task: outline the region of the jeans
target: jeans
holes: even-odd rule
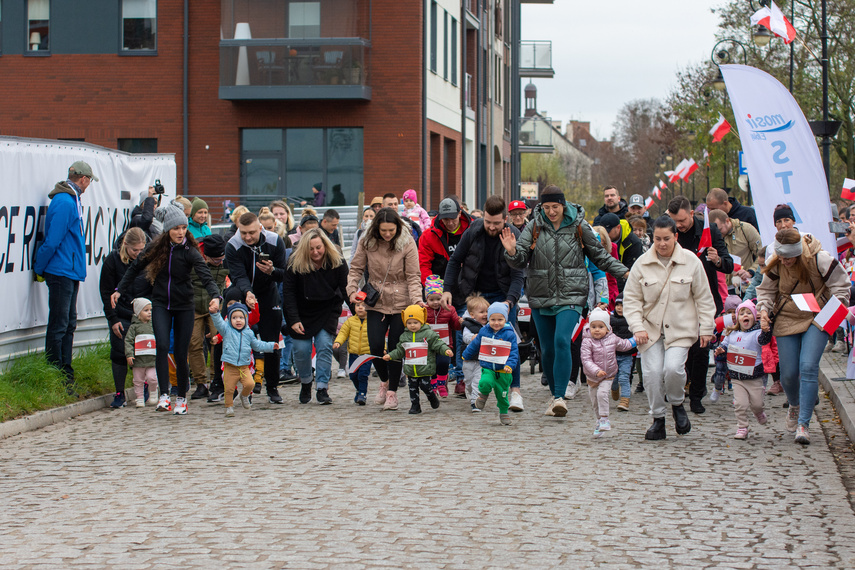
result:
[[[616,389],[618,385],[620,388],[620,397],[624,398],[629,398],[631,395],[631,387],[630,383],[633,361],[633,355],[616,355],[616,358],[618,366],[618,372],[612,384],[612,389]]]
[[[499,292],[493,292],[491,293],[482,293],[482,295],[489,303],[500,302],[504,302],[507,298],[506,294]],[[519,364],[513,369],[512,376],[511,388],[520,388],[520,372],[521,364]],[[516,305],[509,308],[509,323],[516,328],[517,318],[517,314]]]
[[[369,361],[364,363],[354,372],[349,375],[350,378],[354,386],[358,393],[365,395],[367,391],[368,380],[371,369],[371,362]],[[348,364],[351,365],[361,355],[350,354]]]
[[[193,309],[181,310],[169,310],[162,306],[152,306],[152,323],[155,337],[156,349],[156,367],[160,394],[170,394],[169,368],[170,330],[174,333],[173,351],[176,372],[178,396],[184,398],[189,386],[189,374],[188,351],[194,325],[195,314]]]
[[[312,384],[312,350],[313,344],[316,352],[315,373],[316,389],[327,389],[331,374],[332,348],[334,336],[322,328],[313,338],[304,340],[292,339],[294,361],[302,384]]]
[[[808,426],[814,409],[818,392],[818,379],[819,363],[823,350],[829,339],[829,335],[812,325],[803,333],[777,337],[778,348],[780,363],[780,380],[785,392],[790,406],[799,406],[799,412],[798,423]]]
[[[546,375],[550,390],[554,398],[563,398],[570,378],[573,360],[571,352],[572,339],[571,335],[581,315],[573,309],[567,309],[553,316],[542,315],[539,309],[532,308],[532,314],[541,344],[543,370]]]
[[[666,394],[670,406],[680,406],[684,400],[684,388],[686,380],[686,362],[690,348],[676,347],[665,348],[664,335],[645,351],[641,360],[643,372],[645,377],[645,392],[647,393],[651,414],[655,418],[664,418],[667,409],[665,399]]]
[[[72,364],[73,335],[76,329],[77,321],[77,299],[79,288],[79,282],[69,278],[45,273],[44,277],[49,293],[49,313],[45,337],[45,354],[48,362],[62,370],[68,382],[73,381],[74,375]]]
[[[283,339],[280,343],[280,376],[284,374],[286,371],[290,371],[293,364],[292,353],[292,338],[287,335],[283,335]]]

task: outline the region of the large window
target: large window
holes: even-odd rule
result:
[[[242,130],[241,191],[244,203],[263,205],[275,197],[312,198],[311,188],[318,183],[322,184],[326,194],[326,205],[352,205],[357,203],[359,193],[363,188],[363,130],[359,128],[296,128],[292,129],[246,129]]]
[[[288,37],[293,38],[317,38],[321,37],[321,19],[320,2],[292,2],[289,4],[288,19],[289,17],[288,26],[289,32]]]
[[[452,17],[451,20],[450,39],[451,49],[450,47],[451,69],[451,83],[456,86],[458,83],[458,50],[457,27],[457,20]]]
[[[157,21],[157,0],[122,0],[122,51],[156,51]]]
[[[28,23],[27,42],[27,51],[32,52],[48,52],[50,49],[49,37],[50,25],[50,0],[27,0],[27,17]]]

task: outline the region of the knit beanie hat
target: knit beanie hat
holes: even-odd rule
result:
[[[734,295],[729,295],[726,299],[724,303],[724,311],[726,312],[732,310],[736,310],[742,302],[741,297]]]
[[[221,257],[225,255],[226,240],[221,234],[211,234],[199,240],[204,255],[214,258]]]
[[[418,202],[417,197],[416,191],[412,189],[407,189],[403,194],[403,195],[402,199],[405,200],[409,199],[415,201],[413,202]]]
[[[507,304],[503,302],[494,302],[489,306],[488,311],[488,318],[494,314],[501,314],[507,322],[509,315],[509,310]]]
[[[249,310],[247,306],[242,303],[236,303],[229,307],[228,310],[227,317],[229,321],[233,313],[238,311],[243,313],[248,322]]]
[[[151,301],[146,298],[137,298],[133,300],[133,309],[134,315],[138,317],[140,313],[146,306],[151,305]]]
[[[776,222],[781,219],[786,219],[795,220],[795,218],[792,209],[788,206],[782,206],[774,210],[773,215],[773,221]]]
[[[186,225],[188,221],[184,214],[183,210],[171,204],[167,206],[159,209],[157,211],[163,210],[162,221],[163,226],[162,231],[165,233],[174,228],[181,225]]]
[[[623,297],[622,295],[618,295],[614,301],[615,305],[619,304],[623,304]]]
[[[191,212],[190,217],[193,218],[200,209],[208,210],[208,206],[206,202],[200,198],[197,197],[192,200]]]
[[[741,309],[745,308],[749,310],[753,314],[755,321],[757,318],[757,313],[756,308],[753,302],[749,300],[746,300],[739,305],[737,309],[737,316]]]
[[[409,305],[401,314],[403,323],[406,325],[407,321],[411,319],[418,320],[423,326],[426,321],[426,310],[422,307],[418,305]]]
[[[610,318],[609,314],[605,310],[597,308],[590,312],[588,319],[589,324],[596,322],[600,322],[604,324],[609,331],[611,331]]]
[[[432,274],[425,279],[425,283],[424,290],[426,297],[434,294],[438,295],[442,295],[443,291],[444,282],[442,278],[438,275]]]

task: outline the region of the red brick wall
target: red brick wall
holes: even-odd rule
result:
[[[449,194],[456,194],[460,197],[461,191],[462,172],[460,170],[460,158],[459,154],[462,147],[461,134],[429,119],[428,124],[428,130],[431,136],[431,144],[429,148],[427,163],[430,167],[428,171],[428,195],[425,201],[429,206],[424,207],[429,210],[438,208],[440,200]],[[449,164],[444,164],[443,151],[446,141],[453,141],[454,156],[449,158]]]

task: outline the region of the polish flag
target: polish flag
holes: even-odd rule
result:
[[[681,173],[681,177],[684,181],[688,181],[688,178],[698,169],[698,165],[693,159],[689,159],[685,168]]]
[[[700,256],[707,248],[712,247],[711,239],[711,235],[710,224],[708,214],[708,208],[704,210],[704,225],[702,233],[698,247],[698,256]]]
[[[679,179],[679,176],[676,176],[675,171],[671,170],[672,171],[665,171],[664,174],[667,178],[669,182],[674,182]]]
[[[364,364],[378,357],[371,355],[361,355],[346,369],[349,374],[357,373],[355,372]]]
[[[673,175],[669,177],[669,182],[673,183],[681,179],[683,174],[685,170],[688,166],[688,159],[683,159],[675,168]]]
[[[846,178],[844,180],[841,196],[842,199],[851,200],[849,201],[855,200],[855,180]]]
[[[645,201],[645,208],[649,209],[654,203],[654,201],[652,197],[648,197]]]
[[[792,25],[780,9],[774,2],[771,2],[769,7],[764,6],[750,17],[750,22],[752,26],[762,25],[772,31],[775,35],[784,39],[785,44],[790,44],[796,37],[796,31]]]
[[[657,199],[661,200],[661,191],[658,187],[654,187],[651,191],[651,195],[656,197]]]
[[[823,308],[815,318],[815,320],[820,326],[826,332],[830,335],[833,334],[847,316],[848,312],[846,308],[836,296],[832,296]]]
[[[837,253],[839,254],[844,252],[853,246],[847,237],[837,238]]]
[[[791,295],[791,298],[796,305],[801,311],[819,313],[821,309],[818,304],[814,295],[809,293],[804,294],[795,294]]]
[[[667,185],[664,181],[660,180],[659,182],[659,186],[660,190],[667,190],[668,186]]]
[[[585,325],[587,324],[587,319],[582,318],[577,324],[573,331],[571,336],[572,342],[576,341],[583,330]]]
[[[730,124],[720,112],[719,115],[719,121],[710,129],[709,134],[713,137],[711,142],[715,143],[721,141],[724,136],[730,132],[731,128]]]

